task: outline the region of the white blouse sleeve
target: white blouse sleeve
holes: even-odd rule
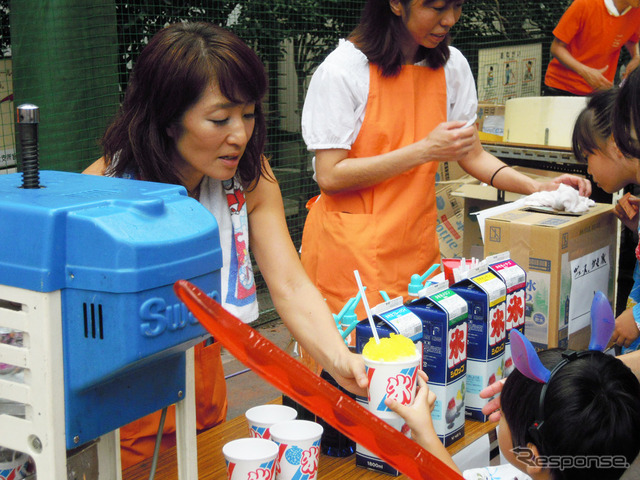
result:
[[[454,47],[450,47],[450,57],[445,67],[445,73],[447,88],[447,99],[448,103],[447,107],[448,121],[454,121],[458,120],[465,121],[472,119],[477,112],[477,93],[474,79],[468,62],[461,52]]]
[[[369,85],[369,69],[366,57],[349,42],[342,39],[339,45],[316,70],[312,77],[306,96],[301,119],[302,134],[308,149],[312,151],[324,149],[351,149],[361,125],[368,95]]]

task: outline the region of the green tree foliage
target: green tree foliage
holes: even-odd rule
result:
[[[554,28],[571,1],[565,0],[542,1],[538,0],[470,0],[463,5],[463,14],[459,22],[454,28],[456,39],[465,42],[483,40],[524,40],[550,37]]]
[[[205,20],[224,26],[237,2],[221,0],[191,0],[187,2],[180,0],[115,0],[118,28],[119,45],[121,61],[119,65],[121,87],[123,91],[128,81],[129,73],[139,54],[152,36],[160,29],[169,24],[187,20]]]

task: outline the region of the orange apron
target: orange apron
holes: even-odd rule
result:
[[[330,195],[323,192],[311,207],[304,227],[301,251],[301,259],[307,273],[326,299],[332,313],[338,313],[350,297],[354,297],[359,292],[353,271],[358,269],[371,306],[383,301],[378,291],[383,290],[392,298],[400,296],[406,299],[411,275],[415,273],[422,275],[430,266],[440,261],[439,245],[436,230],[437,215],[435,185],[436,162],[429,162],[372,187],[357,191]],[[443,67],[437,70],[413,65],[405,65],[397,77],[383,77],[376,66],[370,65],[370,87],[365,117],[360,131],[348,157],[367,157],[389,152],[413,143],[425,137],[440,123],[447,120],[445,73]],[[365,318],[365,313],[361,302],[357,310],[358,318]]]
[[[227,409],[226,385],[222,363],[220,355],[221,345],[218,341],[205,347],[202,343],[196,345],[194,352],[196,401],[196,421],[198,430],[209,428],[224,421],[226,417]],[[155,412],[120,428],[121,444],[121,460],[123,469],[140,462],[152,456],[155,445],[155,440],[161,416],[161,412]],[[175,407],[171,406],[168,410],[164,426],[164,432],[161,443],[161,451],[175,445]]]

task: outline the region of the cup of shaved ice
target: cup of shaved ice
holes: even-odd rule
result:
[[[362,353],[369,381],[368,394],[368,407],[371,412],[382,419],[396,419],[401,418],[385,405],[385,399],[392,398],[404,405],[410,405],[415,398],[417,372],[420,367],[421,357],[417,347],[412,340],[404,336],[392,333],[389,337],[380,338],[378,344],[373,336],[364,347]]]

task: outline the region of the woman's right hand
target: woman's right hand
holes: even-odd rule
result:
[[[452,161],[456,162],[464,159],[472,150],[474,146],[477,134],[475,125],[464,128],[465,122],[461,121],[453,121],[439,124],[427,137],[422,140],[424,147],[422,157],[425,162],[430,161],[435,161],[439,162]]]
[[[339,384],[350,392],[360,396],[367,396],[368,379],[362,355],[347,351],[345,355],[341,355],[341,359],[327,368],[328,371],[335,380]]]

